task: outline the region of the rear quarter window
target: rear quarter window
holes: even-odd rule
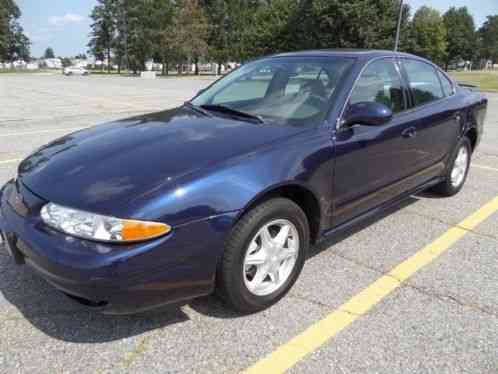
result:
[[[445,96],[452,96],[454,93],[454,88],[453,84],[447,77],[447,76],[440,71],[438,71],[438,74],[442,85],[443,91]]]
[[[445,96],[438,76],[435,68],[431,65],[422,61],[405,59],[403,62],[408,78],[410,87],[415,101],[415,106],[419,106],[441,99]]]

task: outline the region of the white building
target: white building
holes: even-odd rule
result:
[[[61,69],[62,67],[62,63],[61,59],[57,58],[46,58],[48,59],[44,59],[43,61],[46,67],[50,69]]]
[[[17,60],[13,62],[12,61],[13,68],[18,69],[22,69],[26,67],[27,65],[27,63],[23,60]]]
[[[38,61],[33,61],[31,62],[26,65],[26,69],[29,70],[37,70],[39,69],[39,65]]]
[[[88,60],[82,59],[72,59],[71,61],[71,65],[75,67],[82,68],[86,68],[90,63]]]

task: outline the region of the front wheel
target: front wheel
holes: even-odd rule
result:
[[[226,243],[223,259],[219,266],[217,276],[217,293],[233,308],[244,313],[256,312],[272,305],[285,295],[296,281],[302,269],[309,244],[309,230],[307,217],[297,204],[290,200],[282,198],[273,198],[257,206],[247,213],[233,228]]]
[[[444,196],[452,196],[458,193],[462,188],[466,180],[470,165],[472,149],[469,139],[467,137],[463,137],[458,144],[452,156],[451,161],[445,175],[445,180],[433,188],[434,192]]]

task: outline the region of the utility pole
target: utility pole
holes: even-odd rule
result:
[[[126,0],[120,0],[119,3],[119,10],[120,26],[121,30],[117,30],[120,32],[122,31],[124,35],[124,56],[126,69],[129,73],[130,68],[128,52],[128,21],[126,7]]]
[[[400,1],[400,6],[398,20],[396,34],[395,44],[394,51],[397,52],[399,47],[399,43],[400,35],[401,24],[403,12],[403,0]]]

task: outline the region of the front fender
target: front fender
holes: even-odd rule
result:
[[[330,206],[333,170],[333,150],[331,138],[318,129],[314,129],[299,136],[273,146],[234,158],[184,177],[176,182],[174,186],[166,191],[159,190],[148,196],[148,201],[134,201],[135,207],[130,207],[135,213],[133,217],[159,220],[174,226],[209,217],[242,210],[267,192],[284,185],[298,185],[312,192],[320,203],[322,212],[331,212]]]

